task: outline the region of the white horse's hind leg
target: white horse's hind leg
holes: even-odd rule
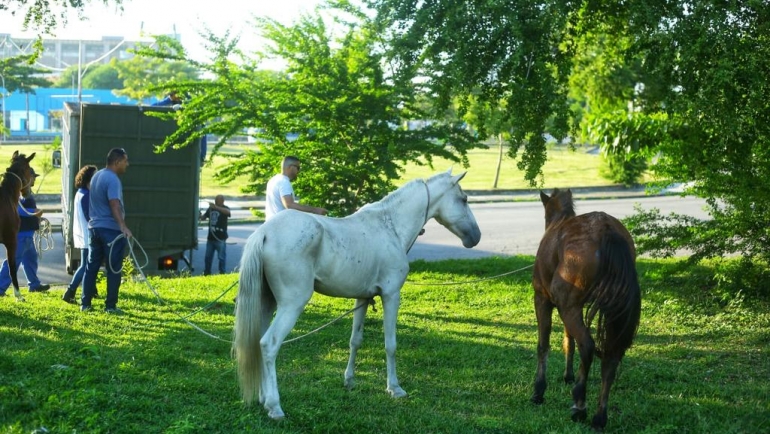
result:
[[[276,301],[266,282],[262,292],[262,303],[261,322],[260,339],[265,335],[270,325],[276,310]],[[267,386],[267,373],[265,369],[265,365],[264,363],[259,367],[262,371],[261,376],[261,380],[259,394],[259,403],[263,405],[265,404],[265,400],[263,392]]]
[[[398,311],[400,303],[400,295],[398,291],[394,294],[384,294],[381,296],[383,304],[383,324],[385,339],[386,360],[387,370],[387,390],[393,397],[398,398],[407,396],[407,393],[400,387],[396,373],[396,362],[395,358],[396,348],[396,323]]]
[[[348,364],[344,374],[344,384],[346,388],[350,389],[354,388],[355,382],[354,378],[355,374],[355,360],[358,350],[362,344],[363,336],[363,331],[364,321],[367,311],[366,305],[369,303],[369,299],[357,299],[356,302],[351,336],[350,341],[350,354]]]
[[[277,313],[271,325],[260,341],[263,357],[264,369],[265,373],[262,394],[264,401],[264,406],[270,418],[278,420],[283,419],[285,415],[280,405],[280,400],[277,383],[276,366],[276,358],[281,345],[285,338],[292,329],[310,298],[309,294],[304,300],[293,299],[290,306],[278,306]]]

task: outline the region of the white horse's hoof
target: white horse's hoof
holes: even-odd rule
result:
[[[18,296],[17,298],[16,296],[16,301],[19,302],[24,302],[26,301],[24,297],[22,296]]]
[[[408,395],[401,387],[397,386],[394,388],[388,388],[387,391],[393,398],[402,398],[408,396]]]
[[[352,390],[355,386],[355,382],[354,378],[350,377],[352,378],[345,378],[344,382],[344,386],[349,390]]]
[[[279,421],[283,420],[285,417],[285,415],[281,408],[277,408],[279,409],[271,410],[267,413],[269,417],[274,420]]]

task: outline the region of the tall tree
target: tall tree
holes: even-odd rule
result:
[[[47,71],[36,67],[30,63],[32,56],[28,55],[24,55],[0,59],[0,73],[3,77],[7,92],[11,93],[17,91],[34,94],[37,87],[50,87],[50,82],[40,75],[47,73]]]
[[[555,117],[558,132],[568,117],[566,83],[572,72],[580,36],[596,31],[623,43],[608,46],[618,50],[613,61],[638,62],[633,90],[635,110],[596,124],[598,136],[618,145],[607,148],[625,151],[627,156],[660,155],[651,170],[667,182],[693,182],[691,191],[709,200],[712,219],[704,223],[681,218],[669,223],[650,218],[637,221],[637,238],[642,248],[691,248],[695,259],[739,252],[749,258],[770,259],[770,187],[766,181],[770,171],[770,87],[767,82],[770,71],[770,8],[765,0],[705,1],[674,0],[586,1],[552,0],[443,0],[437,3],[414,0],[370,0],[382,29],[391,41],[389,54],[407,80],[419,72],[438,95],[464,94],[479,86],[488,100],[507,99],[513,127],[512,150],[524,145],[522,160],[528,179],[534,180],[545,157],[545,146],[539,139],[551,115]]]
[[[81,84],[83,88],[98,89],[111,89],[115,90],[124,88],[124,82],[119,76],[118,68],[113,64],[119,62],[114,58],[110,63],[93,65],[86,70],[81,79]],[[77,86],[77,77],[78,65],[72,65],[64,70],[54,82],[51,87],[58,87],[65,88]]]
[[[296,189],[305,200],[325,207],[337,215],[347,215],[367,203],[378,200],[394,188],[393,181],[398,179],[407,161],[429,164],[436,155],[467,164],[466,151],[476,145],[469,133],[457,125],[438,123],[413,132],[398,126],[406,119],[424,119],[417,106],[414,86],[397,85],[389,78],[381,55],[377,49],[378,37],[366,25],[365,17],[361,15],[337,24],[339,30],[335,37],[321,17],[304,16],[295,24],[287,26],[266,18],[256,21],[260,33],[270,44],[269,48],[252,58],[236,50],[237,39],[209,37],[214,55],[211,63],[197,65],[214,79],[207,82],[177,82],[176,88],[190,97],[176,114],[181,126],[179,133],[167,141],[166,145],[174,145],[206,133],[218,134],[217,148],[229,137],[250,128],[258,138],[258,146],[247,150],[220,174],[226,180],[246,173],[253,181],[242,190],[261,195],[269,178],[277,172],[283,155],[297,155],[303,162],[304,173],[296,182]],[[259,66],[262,56],[282,59],[287,65],[283,72],[260,71]],[[172,59],[185,58],[181,47],[173,47],[175,41],[165,40],[156,54]]]
[[[182,58],[176,59],[150,58],[135,56],[131,59],[110,63],[117,71],[118,79],[123,81],[124,88],[114,91],[115,94],[129,97],[136,100],[142,100],[153,96],[158,97],[174,89],[166,84],[172,82],[180,82],[198,79],[199,71],[194,65]]]
[[[511,125],[508,156],[517,157],[522,149],[518,166],[533,185],[538,183],[546,157],[544,133],[548,130],[559,139],[565,137],[568,131],[567,81],[570,69],[569,45],[563,44],[575,3],[567,1],[496,0],[490,1],[445,0],[438,2],[425,2],[417,0],[367,0],[367,4],[377,11],[378,28],[388,39],[388,55],[399,68],[397,79],[410,82],[419,76],[437,96],[440,104],[448,106],[454,98],[474,94],[480,103],[495,106],[502,101],[510,108],[505,121]]]

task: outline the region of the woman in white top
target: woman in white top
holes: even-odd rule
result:
[[[78,189],[73,202],[73,241],[74,247],[81,249],[81,260],[80,265],[74,274],[72,280],[62,298],[66,302],[75,304],[75,294],[83,279],[86,264],[88,256],[89,236],[88,230],[89,210],[90,186],[91,179],[98,169],[93,165],[88,165],[81,168],[77,174],[75,180],[75,185]]]

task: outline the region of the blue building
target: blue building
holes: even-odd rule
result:
[[[65,102],[78,102],[77,90],[69,88],[36,88],[34,94],[26,94],[17,91],[0,100],[5,121],[5,125],[10,131],[10,139],[50,139],[61,134],[61,116]],[[137,105],[141,102],[129,98],[114,95],[110,89],[82,89],[80,100],[84,103],[119,104]],[[150,104],[150,99],[140,103]],[[1,90],[5,95],[5,89]]]

